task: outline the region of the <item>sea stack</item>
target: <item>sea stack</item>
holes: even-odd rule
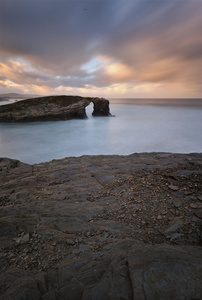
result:
[[[94,110],[92,114],[94,116],[111,116],[110,110],[109,107],[109,101],[103,98],[94,98],[92,101],[94,105]]]

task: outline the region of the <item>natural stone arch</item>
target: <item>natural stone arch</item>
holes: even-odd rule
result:
[[[59,120],[78,119],[82,119],[87,118],[86,112],[85,108],[92,102],[94,106],[94,109],[92,115],[95,116],[111,116],[109,106],[109,101],[103,98],[99,98],[74,96],[59,95],[61,96],[50,96],[34,98],[24,100],[10,104],[6,105],[0,106],[0,122],[21,122],[44,121],[54,121]]]

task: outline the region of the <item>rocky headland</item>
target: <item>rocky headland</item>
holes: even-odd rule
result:
[[[111,116],[109,106],[109,101],[103,98],[92,97],[68,96],[63,95],[59,96],[50,96],[34,98],[24,100],[20,101],[10,104],[0,106],[0,122],[22,122],[45,121],[65,120],[72,119],[82,119],[87,118],[85,108],[92,102],[94,105],[94,110],[92,114],[95,116]]]
[[[19,161],[6,158],[0,158],[0,273],[0,300],[18,299],[53,299],[146,299],[152,300],[161,299],[202,299],[202,251],[201,221],[202,215],[202,194],[201,190],[202,174],[202,154],[143,153],[126,156],[85,156],[77,158],[72,157],[33,165],[25,164]]]

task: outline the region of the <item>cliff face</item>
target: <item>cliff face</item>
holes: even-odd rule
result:
[[[0,122],[23,122],[42,121],[65,120],[79,118],[77,119],[82,119],[87,118],[85,107],[88,106],[92,101],[94,104],[94,111],[97,113],[94,115],[106,116],[108,110],[108,115],[110,115],[109,110],[109,101],[102,98],[95,98],[75,96],[49,96],[43,97],[29,99],[21,101],[6,105],[0,106]]]

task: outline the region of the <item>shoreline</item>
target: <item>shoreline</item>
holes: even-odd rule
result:
[[[202,155],[202,152],[176,152],[158,151],[160,152],[155,151],[147,152],[148,151],[144,151],[142,152],[137,152],[126,154],[84,154],[76,156],[71,155],[59,158],[56,158],[50,159],[46,161],[42,161],[34,163],[30,163],[22,160],[22,159],[15,158],[4,156],[0,156],[0,161],[3,159],[10,161],[16,161],[23,164],[33,166],[37,165],[46,164],[53,162],[62,161],[68,159],[74,159],[89,158],[93,157],[92,158],[112,157],[116,157],[119,158],[132,156],[135,155],[140,156],[144,155],[149,156],[158,155],[158,154],[167,156],[174,155],[185,156],[189,156]]]
[[[143,286],[149,285],[155,293],[160,293],[156,283],[163,275],[165,280],[163,290],[173,290],[174,299],[178,299],[179,286],[183,296],[199,297],[202,290],[200,282],[201,270],[200,266],[202,240],[201,229],[202,207],[202,153],[180,154],[176,153],[154,152],[151,153],[136,153],[129,155],[100,155],[72,157],[31,165],[7,158],[0,158],[0,197],[1,201],[0,220],[1,225],[0,252],[1,277],[0,282],[1,299],[24,299],[25,295],[30,299],[33,294],[35,298],[52,299],[94,299],[100,295],[105,299],[122,296],[133,300],[133,295],[137,294],[137,273],[141,272],[139,279]],[[174,278],[176,265],[184,271],[173,281],[168,278]],[[155,263],[154,272],[156,278],[155,283],[150,276],[150,265]],[[148,291],[143,288],[140,293],[149,296]],[[167,268],[164,258],[168,257]],[[190,287],[186,283],[187,279],[191,283]],[[111,288],[115,283],[115,289]]]

